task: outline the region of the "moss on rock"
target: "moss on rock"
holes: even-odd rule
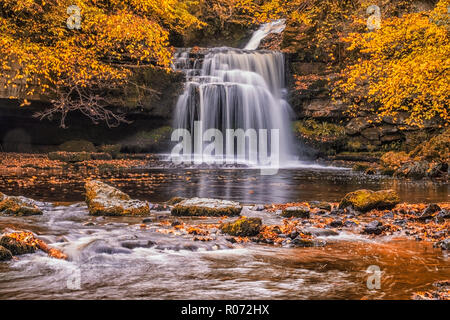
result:
[[[32,199],[29,199],[21,196],[15,197],[17,196],[8,196],[0,193],[0,213],[6,215],[24,216],[37,215],[41,215],[43,214],[41,209],[39,209]]]
[[[0,246],[0,261],[5,261],[10,260],[12,259],[12,255],[11,251],[2,246]]]
[[[310,208],[305,206],[297,206],[293,207],[289,207],[283,210],[281,215],[284,217],[288,218],[292,217],[301,218],[309,218],[310,216]]]
[[[89,210],[89,214],[97,216],[101,215],[110,216],[142,216],[150,213],[150,209],[149,204],[145,201],[135,200],[131,199],[128,195],[113,187],[99,181],[93,180],[85,183],[86,198],[86,202]]]
[[[399,196],[397,194],[394,190],[381,190],[375,192],[371,190],[362,189],[347,194],[342,200],[339,205],[339,208],[345,208],[349,206],[358,211],[363,212],[369,211],[373,209],[390,209],[400,202]]]
[[[222,224],[220,228],[222,232],[234,236],[239,236],[243,237],[248,236],[256,236],[260,232],[262,224],[262,220],[259,218],[252,218],[242,217],[233,222]]]
[[[25,242],[22,242],[12,237],[5,235],[0,238],[0,246],[5,248],[10,251],[11,255],[19,255],[33,253],[36,251],[36,247]]]
[[[194,198],[190,199],[187,199],[180,202],[172,209],[171,213],[175,216],[236,216],[240,214],[242,208],[238,202],[224,200],[204,198]]]

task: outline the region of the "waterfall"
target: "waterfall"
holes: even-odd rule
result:
[[[285,28],[285,19],[280,19],[261,25],[259,29],[253,33],[252,37],[244,49],[249,50],[255,50],[258,48],[261,41],[263,39],[268,35],[272,33],[281,33]]]
[[[175,55],[173,68],[184,72],[186,76],[185,88],[178,100],[175,112],[174,127],[188,129],[191,133],[195,128],[195,122],[200,120],[202,124],[202,132],[210,128],[217,129],[223,132],[227,129],[256,129],[279,130],[279,141],[276,149],[269,136],[270,153],[277,152],[280,163],[292,159],[292,135],[290,127],[290,116],[291,109],[285,98],[285,69],[283,53],[264,50],[248,50],[249,48],[256,49],[263,36],[280,29],[280,21],[276,21],[269,29],[266,24],[256,31],[245,49],[224,47],[204,49],[201,53],[188,49],[180,49]],[[227,150],[225,157],[234,157],[235,150]],[[204,141],[198,140],[192,142],[194,146],[200,148]]]

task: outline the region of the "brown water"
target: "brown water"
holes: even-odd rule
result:
[[[337,236],[324,238],[328,244],[321,248],[283,248],[250,243],[230,245],[220,234],[211,242],[192,241],[190,237],[169,235],[159,232],[158,219],[171,219],[168,212],[154,213],[155,221],[148,224],[151,229],[143,230],[139,228],[141,218],[91,218],[83,202],[58,207],[49,203],[40,203],[45,215],[30,217],[0,217],[0,230],[6,228],[25,229],[33,231],[46,241],[69,255],[69,261],[52,259],[41,253],[19,256],[17,260],[0,263],[0,299],[275,299],[410,299],[413,292],[431,289],[433,282],[450,278],[449,259],[446,253],[426,242],[380,237],[374,240],[364,236],[342,232]],[[303,200],[337,200],[346,192],[361,188],[381,189],[389,186],[398,190],[403,200],[411,202],[430,201],[448,201],[448,185],[400,181],[384,178],[355,175],[347,171],[325,170],[281,170],[278,176],[260,176],[257,170],[182,170],[153,169],[131,174],[122,172],[105,174],[111,182],[132,196],[156,202],[166,200],[173,196],[207,196],[237,200],[248,203],[264,203]],[[20,194],[47,201],[82,201],[82,181],[75,181],[58,185],[45,183],[45,178],[37,178],[32,185],[5,190],[8,185],[3,182],[2,191],[11,194]],[[368,290],[366,283],[369,274],[365,272],[371,264],[381,268],[381,290]],[[150,247],[126,248],[126,242],[148,243],[155,243]],[[272,222],[280,218],[261,215],[263,220]],[[94,221],[94,226],[83,225],[88,221]],[[188,224],[198,222],[187,219]]]
[[[175,196],[188,197],[210,197],[240,201],[246,203],[279,203],[295,201],[311,201],[315,200],[332,201],[339,201],[346,193],[363,188],[375,190],[386,189],[396,189],[402,201],[414,203],[421,202],[437,202],[450,201],[450,185],[446,183],[437,183],[429,180],[419,181],[396,179],[384,176],[369,176],[342,169],[280,169],[277,175],[260,175],[260,171],[256,169],[183,169],[149,168],[140,170],[127,171],[103,170],[95,177],[118,187],[122,190],[136,197],[153,202],[163,202]],[[90,172],[81,170],[69,178],[66,172],[51,171],[28,172],[24,170],[16,172],[16,176],[5,174],[0,175],[0,191],[9,194],[21,194],[45,201],[83,201],[84,179],[93,177]],[[17,175],[27,182],[16,181]]]

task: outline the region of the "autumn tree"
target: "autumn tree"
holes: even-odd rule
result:
[[[169,68],[172,57],[172,51],[169,45],[169,32],[174,31],[182,34],[187,28],[201,27],[202,23],[188,11],[195,1],[177,0],[112,0],[108,1],[92,0],[0,0],[0,63],[1,77],[5,82],[5,86],[14,86],[19,82],[24,84],[25,91],[23,95],[30,97],[37,94],[48,96],[51,102],[51,107],[37,115],[42,118],[59,115],[63,127],[67,113],[78,110],[96,122],[105,121],[110,127],[126,120],[124,116],[109,109],[108,92],[119,91],[129,80],[130,72],[125,63],[152,65],[156,68]],[[74,28],[68,28],[68,23],[73,23],[72,18],[79,13],[68,8],[75,4],[79,10],[81,19]]]
[[[422,126],[425,120],[441,121],[444,125],[448,125],[450,120],[449,107],[450,52],[449,31],[449,19],[448,8],[450,4],[450,0],[440,0],[432,11],[405,14],[398,17],[383,18],[380,29],[373,32],[352,33],[344,39],[349,45],[348,50],[354,53],[354,60],[341,72],[341,80],[338,84],[337,94],[351,105],[351,115],[363,109],[375,112],[379,119],[389,116],[395,119],[402,115],[406,124]]]

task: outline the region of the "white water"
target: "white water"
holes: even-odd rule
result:
[[[281,33],[285,28],[285,19],[282,19],[274,21],[261,25],[259,29],[253,33],[252,37],[244,49],[249,50],[255,50],[259,47],[261,40],[265,38],[268,35],[272,33]]]
[[[225,137],[225,129],[253,129],[257,132],[261,129],[267,129],[267,134],[270,138],[272,128],[279,130],[279,141],[272,141],[269,137],[267,150],[272,156],[276,156],[281,165],[295,160],[292,134],[290,123],[291,108],[285,99],[285,65],[283,53],[263,50],[251,50],[223,47],[208,49],[204,56],[194,53],[189,49],[180,50],[175,56],[174,69],[183,71],[186,75],[185,89],[177,102],[174,123],[174,127],[187,129],[193,134],[195,121],[202,121],[202,133],[211,128],[220,130]],[[264,25],[256,31],[246,48],[255,48],[266,35],[273,32],[281,32],[285,21],[279,20],[269,24]],[[215,154],[226,159],[235,158],[236,150],[224,150],[224,154]],[[202,134],[199,139],[193,140],[194,150],[203,150]],[[244,162],[250,158],[250,149],[246,159],[237,159]],[[230,144],[230,139],[225,139],[225,145]],[[261,150],[257,149],[260,161]]]

